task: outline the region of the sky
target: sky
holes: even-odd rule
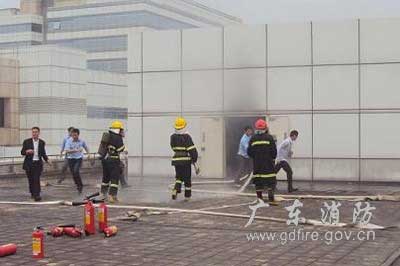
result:
[[[249,24],[258,24],[279,22],[308,21],[312,20],[316,21],[364,18],[400,17],[400,0],[194,0],[200,3],[238,17],[242,18],[244,23]],[[15,7],[19,6],[19,0],[0,0],[0,8]]]

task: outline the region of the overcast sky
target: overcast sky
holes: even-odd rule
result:
[[[242,18],[245,23],[252,24],[278,22],[299,21],[322,20],[335,20],[351,18],[370,18],[393,17],[400,17],[400,0],[195,0],[203,4]],[[15,7],[19,6],[19,0],[0,0],[0,8]]]

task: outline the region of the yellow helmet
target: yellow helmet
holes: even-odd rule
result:
[[[175,124],[175,129],[179,130],[185,128],[187,124],[184,118],[180,117],[178,117],[177,119],[176,117]]]
[[[123,123],[119,121],[115,120],[117,121],[113,121],[110,127],[110,129],[124,129]]]

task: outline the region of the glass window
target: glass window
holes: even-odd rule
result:
[[[26,24],[8,25],[4,25],[0,26],[0,34],[18,33],[21,32],[29,32],[34,31],[32,32],[37,32],[41,33],[42,31],[42,25],[33,23],[34,24],[28,23],[24,23]]]
[[[127,36],[111,36],[109,37],[85,38],[80,39],[64,40],[60,40],[50,41],[47,43],[53,44],[57,44],[68,47],[79,49],[89,52],[89,53],[94,52],[117,51],[127,51]]]
[[[82,16],[71,17],[51,19],[49,21],[49,32],[66,31],[79,31],[103,29],[107,29],[138,26],[146,26],[158,29],[162,29],[191,28],[196,26],[185,23],[166,17],[146,11],[136,11],[134,12],[125,12],[109,14],[105,14]]]
[[[42,25],[40,24],[35,24],[35,23],[31,25],[31,29],[33,33],[34,32],[42,33]]]
[[[5,98],[0,98],[0,128],[3,128],[4,127],[5,117],[4,99]]]
[[[35,41],[22,41],[20,42],[14,42],[0,43],[0,49],[9,49],[19,47],[27,47],[33,45],[38,45],[42,43]]]
[[[112,72],[125,73],[127,72],[127,59],[125,58],[121,58],[119,59],[91,60],[87,60],[87,67],[90,69],[104,71]]]

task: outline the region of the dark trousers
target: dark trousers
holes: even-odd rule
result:
[[[191,178],[191,164],[187,164],[185,165],[176,165],[175,168],[176,175],[175,178],[176,179],[175,183],[175,187],[173,193],[181,193],[182,182],[183,184],[184,182],[185,190],[185,197],[190,199],[191,195],[191,189],[192,185]]]
[[[286,173],[288,182],[288,188],[290,189],[292,188],[293,172],[291,167],[288,162],[284,161],[281,161],[276,164],[275,169],[275,170],[277,174],[283,167],[283,169]]]
[[[238,155],[238,160],[239,168],[237,174],[235,178],[235,182],[239,182],[241,177],[249,175],[252,171],[252,162],[250,158],[247,158],[240,155]]]
[[[29,185],[29,190],[33,198],[34,197],[35,198],[40,196],[41,189],[40,182],[40,178],[42,173],[43,167],[41,162],[32,162],[32,163],[28,169],[26,170],[26,174],[28,179]]]
[[[269,201],[274,201],[274,192],[276,188],[277,182],[276,177],[271,177],[265,178],[261,177],[257,177],[255,178],[254,178],[253,182],[255,186],[257,196],[259,199],[263,199],[263,198],[262,194],[265,189],[267,190],[268,196]]]
[[[105,195],[108,193],[113,196],[116,196],[118,192],[118,187],[120,179],[121,171],[120,160],[111,159],[107,159],[102,161],[103,171],[103,176],[101,189],[101,193]]]
[[[67,170],[69,166],[69,161],[66,157],[62,165],[61,170],[61,174],[65,176]]]
[[[72,174],[73,178],[79,192],[80,191],[81,193],[83,187],[82,180],[80,174],[80,169],[82,164],[82,160],[81,158],[79,159],[68,159],[68,162],[70,170]]]

